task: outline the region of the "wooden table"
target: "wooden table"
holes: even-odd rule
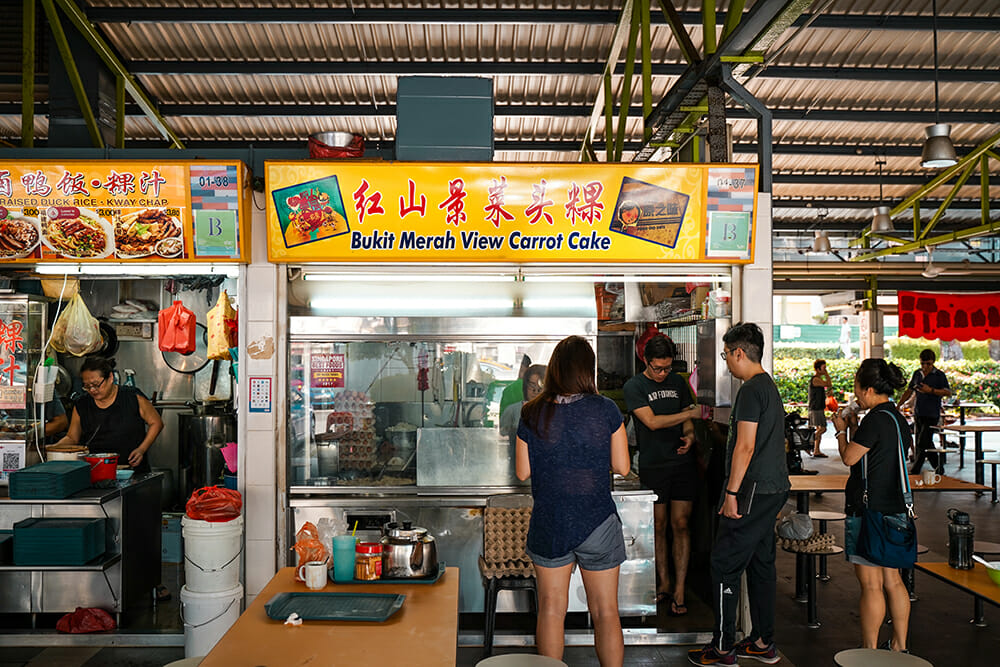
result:
[[[822,474],[809,476],[790,475],[791,492],[796,495],[797,512],[809,514],[809,493],[829,492],[834,493],[844,492],[849,474]],[[975,491],[980,492],[990,490],[982,484],[975,484],[944,475],[938,484],[927,486],[917,486],[918,481],[922,482],[921,475],[910,475],[911,488],[915,492]],[[796,599],[807,599],[807,587],[806,583],[808,566],[807,559],[800,554],[796,554]]]
[[[975,483],[982,485],[984,482],[984,472],[983,463],[977,462],[983,458],[983,442],[982,440],[984,432],[1000,432],[1000,421],[996,421],[977,420],[964,424],[952,424],[943,427],[943,430],[955,432],[963,435],[969,432],[974,433],[975,458],[977,461],[975,464]]]
[[[286,667],[330,665],[396,665],[436,667],[456,664],[459,586],[459,568],[450,566],[436,584],[328,584],[322,592],[394,593],[407,595],[402,608],[383,623],[324,621],[306,621],[298,628],[267,617],[264,606],[273,596],[281,592],[307,592],[305,585],[294,580],[294,568],[287,567],[279,570],[250,606],[201,663],[201,667]]]
[[[974,615],[973,622],[980,627],[986,627],[983,610],[983,604],[984,600],[1000,607],[1000,587],[993,583],[989,577],[985,566],[979,563],[973,563],[974,568],[970,570],[962,570],[953,568],[946,562],[918,562],[915,568],[974,596]]]

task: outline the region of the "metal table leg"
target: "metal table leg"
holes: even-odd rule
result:
[[[976,431],[974,440],[975,444],[975,483],[982,485],[984,482],[984,468],[981,462],[983,455],[982,431]]]
[[[827,555],[821,555],[819,565],[819,573],[817,578],[822,581],[826,582],[830,580],[827,569]],[[820,530],[820,534],[825,534],[827,531],[827,520],[819,520]]]
[[[978,627],[986,627],[987,625],[984,618],[984,612],[983,599],[975,595],[974,600],[974,616],[973,623]]]
[[[806,554],[807,594],[807,626],[814,629],[821,627],[817,617],[817,586],[814,575],[815,565],[815,554]]]

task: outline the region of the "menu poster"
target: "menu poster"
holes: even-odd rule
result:
[[[345,354],[313,354],[310,360],[310,388],[345,388]]]
[[[39,162],[29,163],[0,163],[0,262],[72,261],[76,262],[145,260],[164,261],[239,260],[249,254],[241,245],[240,223],[243,218],[243,188],[245,167],[240,164],[205,165],[176,162],[109,161],[105,162]],[[198,245],[196,222],[204,210],[212,210],[222,243]]]
[[[266,162],[268,259],[273,262],[476,262],[675,263],[750,263],[753,256],[750,233],[756,200],[756,165],[640,164],[522,164],[314,161],[306,162]],[[720,231],[709,239],[710,212]],[[723,220],[719,213],[742,214]]]

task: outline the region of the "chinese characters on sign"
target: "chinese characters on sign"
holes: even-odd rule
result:
[[[24,320],[9,314],[0,320],[0,409],[24,409],[26,392],[26,351],[24,345]]]
[[[57,260],[212,259],[240,259],[239,223],[242,200],[240,168],[237,164],[207,165],[181,163],[87,162],[0,163],[0,260],[45,261]],[[212,210],[211,223],[199,225],[199,213]],[[212,243],[200,242],[205,229]]]

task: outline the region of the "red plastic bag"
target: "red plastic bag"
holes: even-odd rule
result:
[[[77,607],[74,612],[65,614],[57,623],[56,628],[59,632],[78,634],[83,633],[102,632],[116,629],[116,624],[113,617],[103,609],[97,608],[85,608]]]
[[[827,411],[836,412],[839,408],[839,404],[834,396],[829,396],[826,400],[825,405]]]
[[[327,561],[329,557],[329,553],[327,549],[319,538],[319,533],[315,525],[310,522],[306,522],[296,534],[296,542],[292,549],[297,553],[299,565],[314,561],[318,561],[322,562]],[[299,576],[297,567],[295,577],[297,581],[304,581]]]
[[[241,514],[242,501],[240,493],[235,490],[212,486],[198,489],[194,491],[186,504],[186,513],[189,518],[212,522],[225,522],[237,518]]]
[[[313,137],[308,138],[308,147],[310,158],[358,158],[363,157],[365,146],[365,139],[360,135],[354,134],[349,146],[331,146],[324,143]]]
[[[181,301],[174,301],[173,305],[159,312],[158,317],[158,346],[161,351],[189,354],[196,350],[196,318],[194,313],[185,307]]]

